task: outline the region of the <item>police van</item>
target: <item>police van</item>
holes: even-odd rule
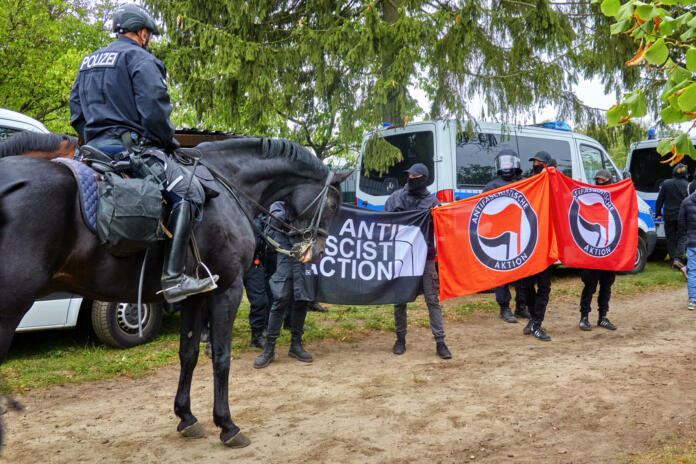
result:
[[[626,164],[626,170],[630,175],[638,195],[650,206],[656,227],[656,245],[651,257],[657,259],[664,259],[667,253],[663,218],[657,220],[654,216],[661,213],[654,210],[660,186],[663,181],[672,177],[673,166],[659,161],[664,160],[657,151],[658,139],[650,139],[631,144]],[[696,161],[688,157],[684,157],[680,162],[687,166],[690,180],[696,172]],[[696,137],[690,140],[696,145]]]
[[[407,124],[406,128],[390,126],[364,135],[359,158],[360,174],[356,191],[356,205],[365,208],[381,210],[390,194],[406,184],[407,176],[405,169],[417,162],[425,164],[430,170],[428,189],[443,203],[461,200],[480,193],[485,184],[497,176],[494,161],[497,154],[503,149],[512,149],[520,155],[523,175],[529,175],[533,165],[527,160],[540,150],[547,151],[557,162],[557,169],[566,176],[593,185],[595,173],[601,169],[609,170],[615,182],[624,178],[599,142],[582,134],[572,132],[567,124],[556,122],[533,126],[514,126],[483,122],[459,123],[454,120],[435,120]],[[656,235],[652,212],[647,204],[638,196],[639,243],[633,274],[641,272],[655,245]],[[385,148],[384,140],[401,152],[401,160],[390,166],[379,167],[375,170],[369,159],[372,151]]]

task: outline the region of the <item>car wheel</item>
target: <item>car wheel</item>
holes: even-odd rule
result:
[[[163,314],[161,305],[155,304],[144,304],[141,310],[143,338],[138,336],[138,317],[137,304],[129,303],[120,303],[95,301],[92,306],[91,316],[93,329],[98,339],[107,345],[119,348],[128,348],[149,342],[156,336],[160,329]]]
[[[637,252],[634,267],[628,274],[637,274],[643,271],[647,261],[647,244],[644,238],[639,236],[638,241]]]

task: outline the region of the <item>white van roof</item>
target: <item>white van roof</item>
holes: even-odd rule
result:
[[[24,130],[42,133],[46,133],[50,132],[42,123],[32,118],[17,112],[8,109],[0,108],[0,127],[18,130]]]

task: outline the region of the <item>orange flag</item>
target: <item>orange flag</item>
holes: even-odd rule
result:
[[[557,260],[558,254],[551,215],[551,207],[549,173],[547,169],[539,175],[460,201],[436,208],[433,213],[438,253],[441,300],[483,291],[540,272]]]

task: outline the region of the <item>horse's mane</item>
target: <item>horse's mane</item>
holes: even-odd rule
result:
[[[77,138],[70,135],[50,133],[39,133],[27,131],[23,131],[12,135],[5,140],[0,142],[0,158],[10,156],[21,155],[31,151],[52,152],[58,150],[64,140],[68,145],[77,144]]]
[[[325,177],[328,173],[328,167],[321,162],[321,160],[304,147],[290,140],[284,139],[243,137],[245,138],[234,138],[212,142],[207,142],[199,145],[199,148],[205,151],[222,151],[229,150],[254,149],[260,150],[259,157],[269,159],[284,159],[296,165],[298,170],[301,170],[306,173],[314,174],[318,177]]]

